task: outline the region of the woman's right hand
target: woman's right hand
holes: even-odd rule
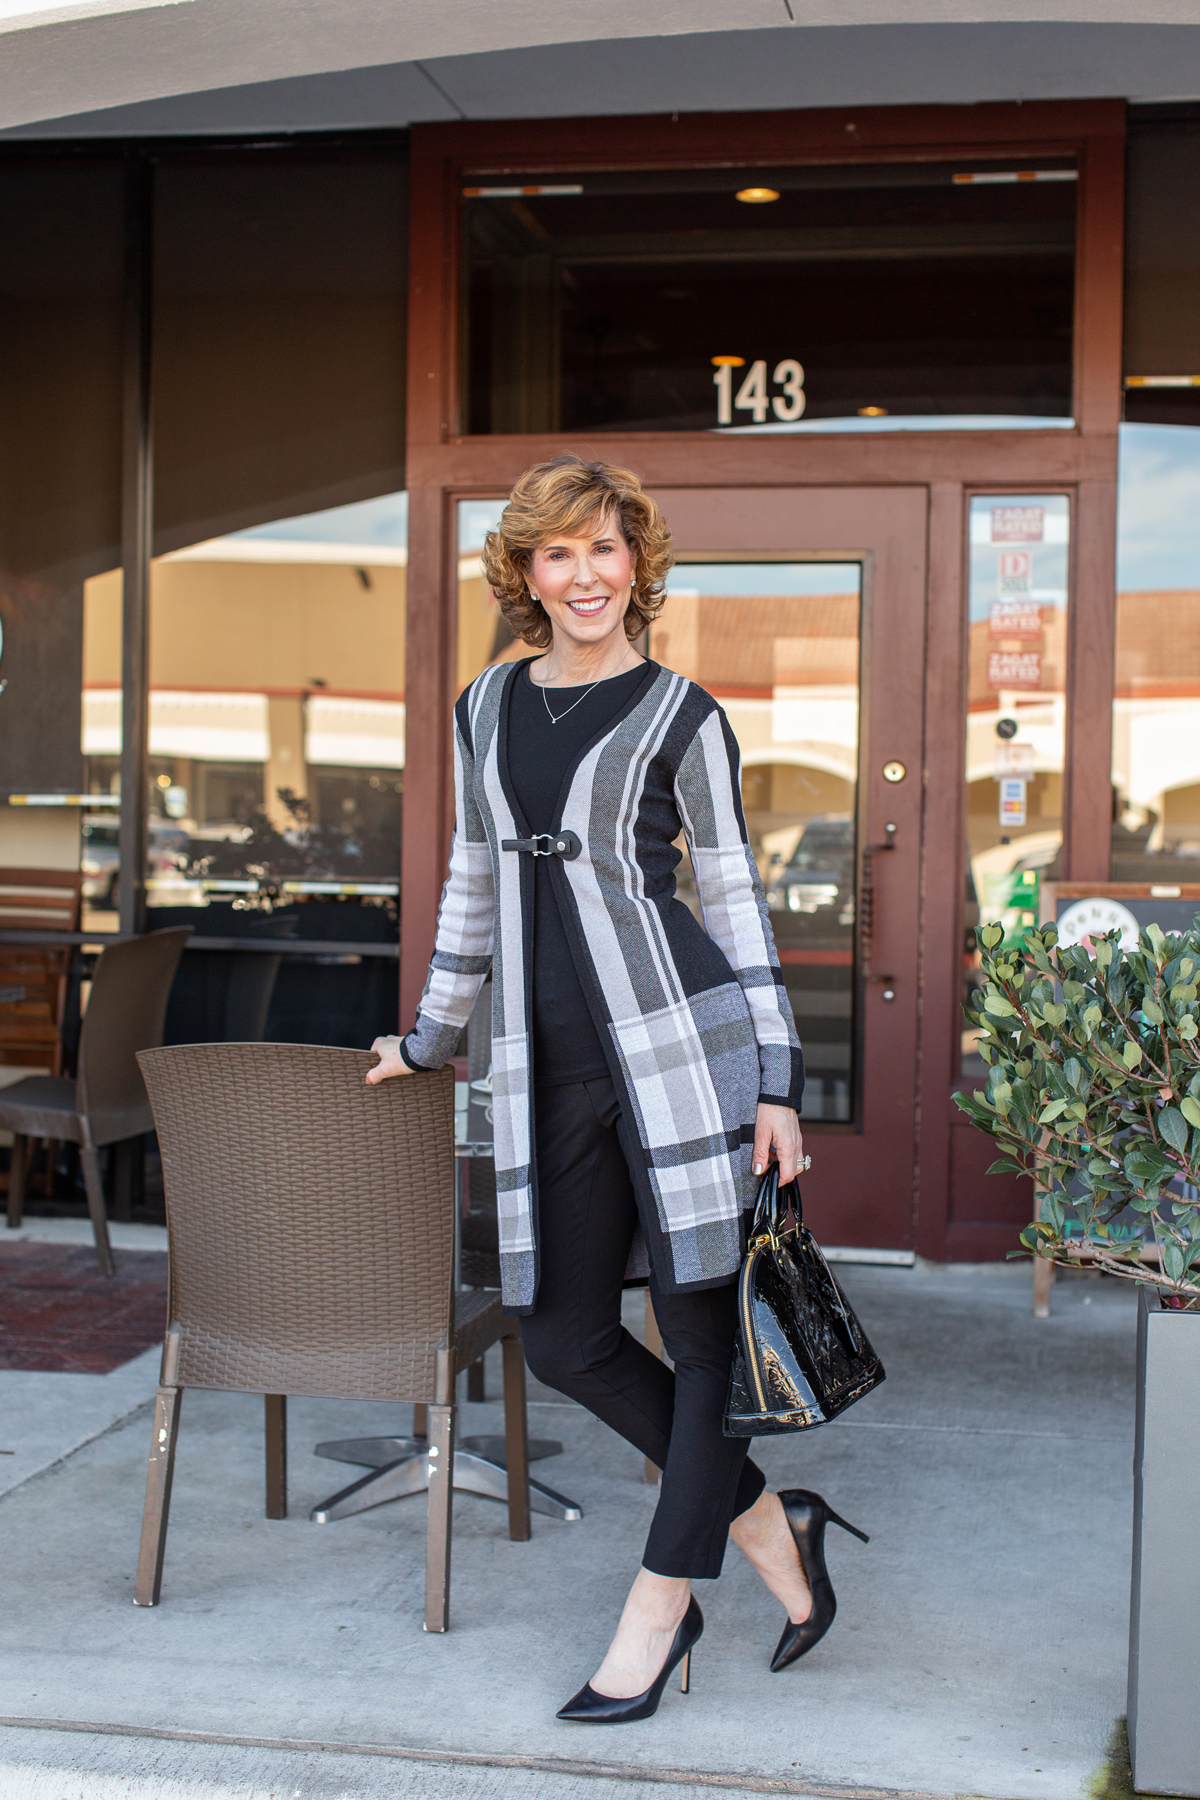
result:
[[[368,1072],[365,1079],[367,1084],[374,1085],[391,1078],[409,1074],[414,1072],[400,1054],[400,1036],[381,1036],[374,1040],[370,1050],[381,1058],[379,1063]]]

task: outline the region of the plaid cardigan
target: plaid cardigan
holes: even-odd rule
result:
[[[632,1171],[643,1235],[660,1287],[669,1292],[727,1285],[739,1271],[754,1183],[750,1166],[758,1101],[800,1107],[804,1065],[741,807],[738,748],[723,710],[699,685],[650,662],[643,681],[623,711],[585,747],[563,784],[555,832],[574,833],[581,847],[571,859],[553,856],[550,866],[563,923],[623,1107],[636,1124],[643,1158]],[[530,1016],[534,872],[530,856],[502,846],[530,835],[507,774],[507,714],[518,663],[489,668],[461,695],[455,710],[456,827],[430,971],[414,1028],[403,1041],[404,1059],[415,1068],[439,1068],[453,1055],[482,983],[493,972],[493,1108],[503,1301],[507,1312],[533,1312],[538,1278]],[[674,894],[680,831],[686,836],[705,927]]]

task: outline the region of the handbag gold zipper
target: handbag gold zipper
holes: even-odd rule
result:
[[[766,1414],[767,1408],[765,1391],[755,1349],[749,1306],[750,1278],[753,1260],[762,1244],[770,1240],[766,1237],[759,1237],[749,1248],[743,1266],[739,1283],[739,1301],[747,1363],[751,1370],[757,1395],[760,1413]]]

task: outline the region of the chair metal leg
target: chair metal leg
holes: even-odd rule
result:
[[[110,1277],[115,1274],[115,1266],[108,1235],[107,1214],[97,1151],[93,1146],[84,1145],[79,1149],[90,1218],[93,1226],[98,1265],[102,1274]]]
[[[469,1402],[482,1402],[486,1401],[485,1380],[485,1363],[482,1356],[467,1369],[466,1397]]]
[[[23,1134],[14,1134],[10,1158],[7,1204],[7,1224],[9,1229],[18,1229],[22,1224],[29,1149],[29,1139]]]
[[[283,1519],[287,1517],[287,1399],[285,1395],[266,1394],[264,1398],[265,1408],[265,1466],[266,1488],[265,1516],[270,1519]]]
[[[43,1175],[43,1194],[46,1199],[53,1199],[55,1164],[58,1147],[57,1140],[47,1138],[44,1142],[45,1148],[45,1163]]]
[[[413,1422],[412,1437],[419,1439],[428,1439],[428,1408],[426,1404],[416,1403],[413,1408]]]
[[[531,1535],[527,1417],[524,1352],[520,1335],[502,1339],[504,1385],[505,1441],[510,1540],[527,1541]]]
[[[442,1633],[448,1630],[454,1472],[454,1443],[455,1409],[453,1405],[434,1405],[429,1408],[429,1437],[428,1470],[429,1486],[425,1609],[424,1628],[426,1632]]]
[[[148,1607],[159,1604],[180,1411],[183,1389],[160,1386],[157,1391],[134,1600],[135,1605]]]

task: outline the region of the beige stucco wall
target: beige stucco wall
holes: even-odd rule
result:
[[[393,565],[363,567],[371,586],[364,586],[357,565],[334,563],[201,561],[164,559],[155,563],[152,582],[150,649],[152,687],[267,692],[317,688],[401,700],[404,692],[405,568]],[[113,570],[85,584],[84,686],[112,686],[120,683],[121,574]]]

